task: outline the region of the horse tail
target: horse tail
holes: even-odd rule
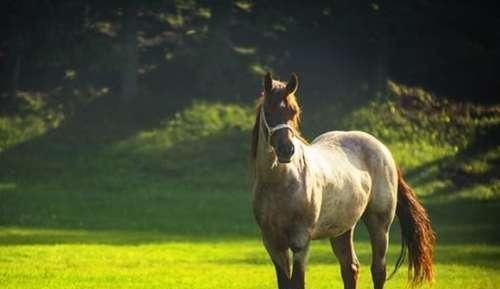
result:
[[[430,219],[425,209],[417,199],[415,192],[405,181],[400,171],[398,169],[398,198],[396,210],[396,214],[398,217],[401,229],[402,243],[401,252],[391,277],[403,263],[407,253],[409,258],[408,271],[408,276],[411,286],[416,286],[421,285],[424,281],[431,282],[433,279],[433,253],[436,236],[432,228]]]

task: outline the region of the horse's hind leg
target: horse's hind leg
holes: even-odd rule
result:
[[[341,269],[341,273],[344,284],[344,289],[355,289],[357,285],[357,280],[359,267],[359,263],[356,255],[354,250],[353,239],[353,229],[351,229],[338,237],[330,239],[333,250],[335,254],[339,261]]]
[[[368,213],[364,218],[364,219],[370,238],[372,250],[372,256],[371,273],[375,289],[382,289],[386,280],[386,256],[388,248],[389,227],[393,220],[384,214]]]

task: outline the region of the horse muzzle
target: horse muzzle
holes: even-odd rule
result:
[[[278,160],[279,163],[290,163],[292,158],[295,151],[295,149],[293,143],[289,143],[291,144],[282,144],[278,145],[276,149],[276,153]]]

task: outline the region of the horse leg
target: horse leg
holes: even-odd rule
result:
[[[371,273],[375,289],[383,289],[386,279],[386,256],[388,248],[389,228],[392,218],[387,218],[381,214],[367,214],[364,219],[370,238],[372,250],[372,256]]]
[[[276,246],[273,246],[264,240],[264,244],[267,251],[270,256],[275,268],[278,286],[279,289],[290,289],[290,256],[289,251],[286,247],[280,248],[276,248]]]
[[[344,284],[344,289],[355,289],[357,285],[357,280],[359,269],[359,263],[356,255],[354,250],[353,239],[353,229],[352,229],[339,236],[335,238],[330,239],[331,244],[334,252],[336,256],[339,261],[341,269],[341,273]]]
[[[288,250],[282,250],[278,251],[274,251],[273,253],[270,253],[276,271],[277,283],[279,289],[291,289],[290,284],[290,271],[289,254]]]
[[[275,267],[277,279],[278,287],[280,289],[288,289],[292,288],[290,286],[289,272],[286,272],[286,269],[283,269],[280,265],[273,261]]]
[[[293,254],[293,268],[291,280],[291,284],[293,289],[305,289],[305,271],[307,260],[308,253],[309,249],[309,243],[303,247],[297,248],[292,248]]]

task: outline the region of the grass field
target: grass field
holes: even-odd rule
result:
[[[27,125],[37,124],[37,130],[23,132],[7,118],[0,119],[0,134],[5,136],[0,159],[0,288],[271,288],[275,287],[274,270],[260,242],[257,228],[251,216],[251,180],[248,173],[248,134],[253,121],[252,109],[243,105],[199,102],[192,104],[157,125],[122,133],[120,124],[96,126],[71,125],[47,123],[54,120],[32,118]],[[304,108],[304,132],[311,136],[332,128],[354,128],[368,130],[387,143],[428,209],[438,235],[435,288],[497,288],[500,283],[500,188],[499,169],[500,149],[494,139],[500,120],[498,113],[483,112],[477,107],[458,107],[445,103],[432,106],[435,110],[419,123],[392,100],[379,100],[343,115],[334,107],[325,107],[312,113],[313,108]],[[342,288],[339,267],[326,241],[314,241],[307,274],[308,288]],[[361,288],[371,288],[369,269],[370,251],[366,232],[361,224],[358,229],[356,246],[361,263]],[[398,230],[396,222],[391,237],[389,266],[393,266],[400,247]],[[402,268],[385,288],[404,288],[406,279],[406,268]],[[461,110],[460,118],[454,117],[457,108]]]

